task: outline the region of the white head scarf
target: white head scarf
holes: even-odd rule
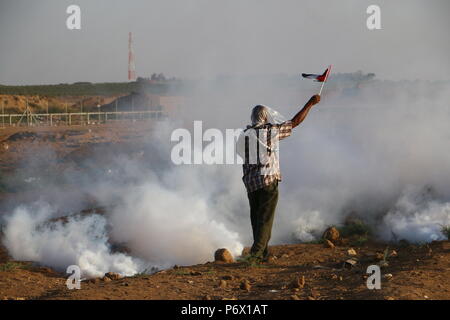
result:
[[[286,121],[286,118],[278,112],[265,105],[257,105],[252,109],[251,118],[252,126],[254,127],[262,125],[267,123],[274,124],[280,124]]]
[[[283,115],[267,106],[263,105],[256,105],[252,110],[251,117],[251,121],[252,125],[247,126],[247,129],[255,128],[269,123],[273,125],[281,124],[286,121]],[[269,147],[267,145],[267,137],[264,135],[268,132],[263,132],[261,136],[257,136],[256,130],[245,130],[241,135],[238,140],[237,145],[237,151],[240,156],[245,160],[245,141],[244,137],[248,135],[251,146],[256,146],[257,142],[263,148],[269,149],[276,152],[278,148],[276,144]],[[256,150],[249,150],[250,154],[249,155],[251,159],[256,159]],[[261,159],[262,163],[266,163],[267,159]]]

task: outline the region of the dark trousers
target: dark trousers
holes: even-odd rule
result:
[[[276,208],[278,200],[278,181],[255,191],[248,193],[249,202],[250,204],[250,215],[254,242],[251,249],[250,254],[260,258],[265,258],[269,255],[268,248],[268,243],[271,237],[271,232]]]

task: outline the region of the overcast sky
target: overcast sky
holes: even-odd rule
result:
[[[169,76],[197,78],[213,77],[219,74],[261,74],[313,72],[323,71],[327,64],[334,64],[334,72],[349,72],[359,70],[376,73],[380,79],[450,79],[450,58],[449,23],[450,0],[399,0],[393,1],[371,0],[276,0],[80,0],[0,0],[0,84],[30,84],[84,81],[106,82],[127,80],[127,50],[128,32],[132,30],[135,40],[136,68],[138,76],[148,77],[155,72],[162,72]],[[366,26],[366,10],[369,4],[380,4],[382,30],[369,31]],[[67,30],[66,25],[66,9],[71,3],[81,6],[81,30]]]

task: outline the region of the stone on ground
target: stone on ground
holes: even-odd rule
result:
[[[291,288],[303,288],[305,284],[305,277],[303,276],[299,277],[296,277],[291,283]]]
[[[225,248],[221,248],[216,251],[214,255],[215,261],[216,262],[234,263],[234,259],[230,252],[226,249]]]
[[[322,238],[330,241],[334,243],[335,241],[339,240],[340,236],[339,231],[334,227],[328,227],[324,232]]]
[[[105,278],[106,277],[112,280],[118,280],[122,278],[122,276],[120,274],[112,272],[109,272],[105,274]]]
[[[245,279],[246,280],[243,280],[240,286],[241,289],[244,290],[249,291],[251,290],[251,286],[249,281]]]

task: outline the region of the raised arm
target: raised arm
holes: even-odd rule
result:
[[[320,102],[320,97],[319,95],[315,95],[310,98],[310,99],[300,111],[293,117],[291,121],[292,123],[292,128],[294,128],[304,121],[310,109],[316,104]]]

